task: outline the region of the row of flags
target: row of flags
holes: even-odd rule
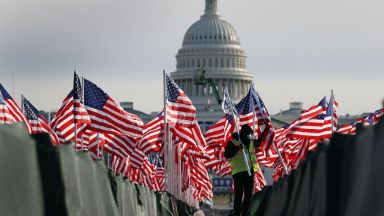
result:
[[[110,169],[117,175],[121,175],[136,183],[146,186],[155,191],[167,191],[167,185],[174,183],[178,184],[182,192],[188,192],[195,200],[212,199],[212,186],[208,172],[210,170],[221,176],[225,176],[231,173],[230,163],[225,159],[224,154],[226,143],[231,139],[231,135],[244,124],[248,124],[254,130],[255,138],[262,139],[261,144],[256,151],[258,162],[266,167],[274,169],[273,177],[275,181],[298,167],[300,161],[304,160],[308,151],[315,151],[318,143],[330,139],[333,133],[355,134],[357,124],[368,126],[376,124],[379,118],[384,115],[383,109],[374,112],[364,119],[358,119],[354,122],[343,126],[338,129],[338,119],[337,114],[338,104],[334,97],[333,92],[328,102],[325,97],[317,104],[303,111],[298,118],[289,125],[285,127],[277,129],[273,127],[271,118],[263,101],[255,88],[251,86],[246,96],[238,103],[234,104],[228,99],[223,101],[224,116],[203,134],[196,119],[196,109],[188,97],[169,76],[165,74],[165,94],[166,102],[163,110],[153,120],[146,124],[137,116],[124,110],[116,101],[97,85],[86,79],[80,79],[75,71],[73,88],[64,99],[56,114],[50,122],[42,116],[29,100],[23,97],[21,109],[0,83],[0,124],[11,124],[19,122],[24,122],[28,131],[32,133],[49,133],[53,144],[57,145],[69,142],[74,143],[75,151],[89,151],[94,159],[103,159],[103,152],[109,154],[108,163]],[[255,175],[255,190],[260,191],[267,184],[261,169]],[[180,176],[178,180],[170,178],[170,173]],[[149,156],[155,153],[156,157],[151,161]],[[179,166],[179,170],[170,170]]]
[[[51,122],[48,122],[26,98],[22,97],[22,105],[20,109],[4,87],[0,84],[0,124],[11,124],[19,122],[24,122],[29,132],[33,134],[38,133],[50,133],[52,143],[56,145],[72,142],[76,151],[89,151],[94,159],[101,159],[103,152],[109,154],[108,165],[118,175],[122,175],[132,181],[146,186],[157,191],[166,191],[166,179],[168,170],[165,170],[164,161],[165,144],[164,136],[170,136],[169,140],[173,148],[181,149],[181,155],[177,154],[173,158],[180,158],[176,161],[182,168],[182,186],[183,191],[189,190],[192,196],[198,201],[212,198],[212,186],[204,161],[210,158],[205,150],[206,146],[205,138],[197,122],[196,115],[196,110],[191,101],[170,77],[166,76],[166,82],[167,102],[164,110],[152,121],[145,125],[139,117],[124,110],[117,102],[98,86],[89,80],[79,78],[75,71],[74,76],[73,88],[65,98]],[[153,153],[157,153],[160,158],[151,164],[148,157]],[[163,123],[166,118],[166,124]]]

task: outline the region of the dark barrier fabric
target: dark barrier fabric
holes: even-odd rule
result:
[[[264,215],[284,215],[286,212],[285,200],[287,199],[288,187],[288,185],[287,178],[283,178],[272,186],[272,190],[270,190],[270,195],[267,199],[274,202],[267,202],[266,204],[265,211]]]
[[[371,162],[369,169],[369,179],[367,185],[366,191],[364,193],[361,197],[361,201],[363,204],[361,208],[364,215],[384,215],[384,209],[383,205],[384,195],[384,188],[383,184],[384,180],[384,174],[383,170],[384,162],[384,122],[382,118],[381,124],[376,125],[374,132],[374,143]],[[372,202],[373,199],[376,202]]]
[[[41,182],[36,151],[34,142],[27,133],[24,125],[21,124],[17,125],[1,125],[0,130],[0,211],[0,215],[25,216],[25,215],[38,216],[44,215],[43,196],[41,192]]]
[[[343,169],[341,170],[342,176],[341,174],[340,195],[340,214],[345,215],[362,215],[362,198],[364,194],[368,187],[369,171],[370,170],[372,157],[374,129],[372,128],[367,128],[356,136],[356,138],[354,141],[347,144],[347,148],[345,150],[345,155],[343,159]]]
[[[264,215],[266,204],[269,203],[268,200],[268,195],[269,197],[272,191],[272,186],[266,186],[262,191],[255,194],[252,199],[251,206],[251,215]]]
[[[35,139],[36,143],[40,173],[42,181],[44,201],[45,215],[49,216],[52,215],[63,216],[67,215],[65,203],[65,193],[61,173],[60,163],[58,155],[57,148],[52,145],[48,134],[37,134],[31,136]]]
[[[350,139],[355,139],[351,136],[347,135],[335,134],[332,138],[331,144],[328,148],[327,153],[327,167],[326,171],[327,179],[327,208],[326,215],[332,216],[333,215],[339,215],[340,197],[341,177],[342,164],[342,160],[344,156],[345,149]]]
[[[311,177],[311,194],[309,198],[309,215],[316,216],[326,215],[326,211],[327,191],[326,192],[327,184],[326,159],[326,153],[325,153],[327,146],[324,144],[319,144],[317,151],[313,156],[311,163],[311,170],[312,168]]]
[[[176,200],[177,202],[178,215],[181,216],[189,216],[194,214],[194,213],[198,210],[189,206],[184,202],[179,200]]]
[[[312,215],[316,216],[335,215],[384,215],[384,206],[382,202],[384,199],[384,174],[383,170],[384,158],[384,122],[380,121],[377,126],[368,128],[359,128],[357,136],[335,134],[332,139],[330,145],[320,144],[316,152],[312,153],[308,153],[306,161],[302,162],[299,167],[288,176],[280,180],[272,186],[267,187],[262,191],[256,194],[253,198],[251,210],[252,215]]]

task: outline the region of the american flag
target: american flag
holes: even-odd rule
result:
[[[263,190],[262,189],[267,185],[267,183],[264,177],[263,173],[261,169],[260,169],[255,173],[254,182],[254,190],[255,192],[259,192]]]
[[[71,140],[75,141],[75,134],[80,136],[83,131],[91,122],[90,118],[84,106],[81,101],[82,95],[82,86],[79,78],[75,71],[74,76],[73,88],[72,90],[63,101],[61,106],[51,122],[50,127],[55,131],[59,138],[60,143],[64,143]],[[76,127],[76,134],[75,132]]]
[[[101,133],[85,129],[82,133],[77,135],[76,150],[79,151],[89,151],[93,159],[102,159],[102,150],[103,146],[105,143],[104,135]]]
[[[167,122],[173,135],[172,139],[176,141],[179,140],[184,142],[190,145],[194,150],[196,154],[195,156],[202,157],[206,156],[204,149],[206,145],[205,139],[197,122],[196,117],[196,110],[189,98],[185,94],[169,76],[165,74],[166,82],[166,96],[167,102],[166,106],[167,110],[166,114]]]
[[[251,91],[255,92],[252,94],[254,98],[254,101],[256,101],[256,106],[255,106],[257,118],[258,122],[259,120],[259,125],[263,125],[272,126],[272,122],[268,111],[265,105],[265,104],[258,93],[255,89],[253,85],[250,90]]]
[[[131,114],[127,112],[113,99],[106,94],[103,90],[93,83],[86,79],[84,79],[84,105],[91,119],[90,129],[101,133],[119,135],[121,134],[126,135],[133,137],[141,137],[142,133],[143,122],[137,115]]]
[[[14,100],[2,85],[0,83],[0,123],[6,124],[10,124],[19,122],[23,122],[26,124],[28,132],[31,133],[31,129],[26,118]]]
[[[376,111],[372,113],[371,113],[365,118],[363,123],[365,127],[376,125],[378,121],[384,114],[384,109],[380,109]]]
[[[356,133],[356,127],[354,123],[350,123],[346,124],[340,127],[337,131],[337,133],[349,135],[355,135]]]
[[[224,93],[222,105],[222,109],[224,112],[225,113],[234,116],[238,116],[234,105],[231,99],[228,91],[226,87],[224,90]]]
[[[207,169],[210,169],[218,165],[220,165],[226,162],[226,160],[224,156],[225,149],[223,146],[213,145],[209,145],[206,147],[206,151],[209,157],[209,159],[207,160],[205,160],[205,165]]]
[[[191,186],[192,186],[197,189],[197,191],[194,196],[197,200],[204,198],[210,199],[212,196],[212,184],[209,177],[208,172],[202,160],[200,159],[194,159],[189,161],[192,163],[190,164],[191,172],[191,176],[190,180]]]
[[[143,161],[146,156],[139,148],[136,148],[138,138],[133,138],[127,135],[104,134],[105,143],[103,146],[103,150],[106,152],[118,157],[123,158],[129,157],[130,159],[131,166],[138,169],[142,166]]]
[[[50,135],[52,143],[55,144],[59,144],[59,141],[57,136],[55,132],[52,130],[44,116],[40,114],[38,110],[24,97],[23,98],[23,111],[26,118],[31,129],[31,133],[34,134],[43,133],[47,133]]]
[[[291,131],[291,129],[294,131],[302,125],[304,125],[308,122],[315,118],[322,117],[325,113],[326,101],[325,96],[319,103],[318,105],[313,106],[306,110],[302,111],[298,119],[294,121],[288,126],[278,129],[274,131],[275,133],[273,139],[276,146],[283,155],[286,147],[289,150],[297,141],[290,138],[290,134],[295,133]],[[270,168],[274,167],[277,161],[278,157],[278,153],[275,148],[268,148],[268,152],[266,153],[258,150],[258,160],[266,166]],[[314,140],[316,141],[311,141],[311,149],[317,148],[316,147],[318,140]],[[323,123],[323,120],[320,121]]]
[[[194,155],[195,157],[208,158],[208,156],[205,151],[206,143],[205,139],[197,122],[196,122],[188,128],[178,126],[174,126],[174,127],[170,125],[170,131],[172,132],[174,141],[182,141],[188,144],[195,154]]]
[[[337,116],[336,112],[338,104],[335,100],[334,97],[334,95],[332,95],[328,104],[327,112],[326,113],[324,117],[324,124],[322,129],[320,132],[322,136],[320,137],[323,139],[331,138],[334,131],[336,131],[337,126]],[[336,118],[336,121],[333,120],[335,120]]]
[[[75,126],[74,103],[74,93],[73,89],[64,99],[61,106],[55,115],[50,124],[51,127],[55,132],[58,136],[60,143],[64,143],[75,139]],[[77,134],[79,135],[82,133],[83,129],[87,127],[90,123],[90,119],[87,120],[85,116],[80,119],[78,117],[76,128]],[[85,110],[82,104],[78,104],[78,109],[81,109]]]
[[[73,106],[74,122],[77,123],[89,124],[90,122],[90,118],[87,112],[84,107],[83,102],[83,91],[80,79],[76,73],[75,71],[74,75],[74,79],[73,96]]]
[[[256,93],[253,86],[251,86],[248,92],[248,93],[236,106],[237,113],[239,114],[240,120],[240,125],[248,124],[251,128],[254,126],[254,133],[258,135],[256,136],[260,138],[261,132],[258,122],[258,118],[262,118],[263,122],[265,122],[265,120],[260,112],[260,108],[256,109],[258,103],[257,100],[258,95]],[[259,99],[261,107],[265,107],[263,102]],[[266,108],[265,111],[267,113]]]
[[[164,117],[163,112],[161,112],[151,121],[144,126],[142,136],[139,142],[138,143],[138,148],[146,155],[150,154],[152,152],[159,152],[164,138]]]
[[[231,167],[228,161],[225,161],[225,162],[218,164],[212,167],[212,171],[213,171],[219,176],[224,177],[231,174]]]
[[[10,108],[8,108],[4,98],[2,95],[1,91],[0,93],[0,124],[10,124],[15,123],[13,116],[12,117],[9,109]]]
[[[287,130],[288,132],[287,137],[298,139],[321,139],[323,135],[322,131],[323,131],[327,109],[326,106],[326,102],[325,98],[320,101],[317,108],[316,106],[310,108],[310,110],[315,110],[313,111],[308,111],[304,113],[311,113],[310,117],[312,117],[313,118],[306,117],[308,118],[303,118],[301,114],[298,120],[294,121],[289,127]],[[315,113],[318,115],[314,116],[314,114]],[[300,120],[303,119],[305,120]]]
[[[253,87],[251,89],[250,91],[254,91],[253,96],[256,103],[255,107],[256,111],[256,115],[258,123],[259,126],[264,125],[266,125],[265,126],[264,130],[268,130],[267,131],[263,137],[260,137],[261,140],[260,147],[257,148],[256,153],[258,161],[258,162],[267,166],[272,163],[271,162],[268,155],[268,154],[272,152],[276,153],[274,156],[277,156],[277,146],[274,144],[275,130],[272,124],[272,122],[267,109],[264,103],[259,95]]]
[[[156,180],[159,186],[159,191],[165,191],[165,175],[164,168],[162,167],[156,167]]]
[[[196,122],[196,109],[190,100],[186,95],[168,75],[166,75],[166,91],[167,105],[166,103],[167,109],[167,122],[171,124],[172,126],[189,127],[193,126]]]
[[[205,138],[207,143],[207,145],[214,145],[221,146],[225,147],[227,142],[231,139],[231,136],[234,130],[234,123],[233,118],[231,115],[227,114],[226,115],[208,129],[205,134]]]

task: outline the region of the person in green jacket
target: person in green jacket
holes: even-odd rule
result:
[[[253,132],[250,126],[245,124],[241,127],[240,134],[236,133],[232,134],[232,139],[227,144],[225,149],[224,156],[227,158],[231,165],[232,171],[231,173],[233,178],[234,184],[234,189],[235,193],[233,215],[237,216],[240,215],[245,216],[249,215],[251,197],[254,190],[254,178],[255,174],[260,168],[257,162],[255,148],[259,146],[262,139],[265,133],[263,132],[262,136],[258,140],[254,139]],[[248,170],[244,158],[243,148],[244,148],[246,157],[247,157],[250,169],[251,175],[248,174]]]

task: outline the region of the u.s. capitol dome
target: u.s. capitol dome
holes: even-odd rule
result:
[[[241,45],[239,36],[233,26],[222,18],[217,12],[217,0],[206,0],[204,13],[197,22],[191,25],[185,34],[182,46],[178,51],[176,58],[177,62],[176,71],[171,73],[171,76],[184,91],[192,101],[198,111],[198,118],[202,120],[201,125],[206,121],[216,121],[223,114],[210,85],[206,84],[196,85],[196,76],[200,71],[205,70],[205,77],[215,83],[219,94],[222,100],[224,87],[227,88],[233,101],[237,102],[246,95],[250,86],[252,85],[253,77],[246,69],[246,56],[244,50]]]

